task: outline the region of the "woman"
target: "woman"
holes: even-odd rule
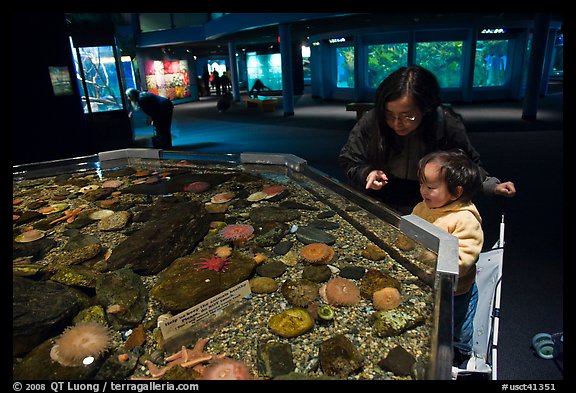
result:
[[[483,183],[483,192],[488,195],[515,196],[514,182],[503,182],[492,176],[483,168],[479,154],[471,144],[461,117],[451,109],[442,105],[440,97],[440,87],[434,74],[420,66],[401,67],[391,74],[381,83],[376,92],[375,107],[364,115],[352,129],[346,143],[341,150],[338,160],[352,186],[365,191],[402,214],[409,214],[414,206],[420,201],[419,185],[417,176],[418,160],[431,151],[460,148],[480,167]]]

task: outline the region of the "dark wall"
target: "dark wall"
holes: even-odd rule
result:
[[[133,143],[131,126],[126,110],[112,111],[84,115],[82,101],[76,78],[69,38],[72,34],[76,45],[86,46],[113,45],[114,40],[112,23],[97,23],[69,24],[64,13],[13,13],[11,26],[12,94],[11,126],[12,152],[11,160],[13,165],[69,158],[94,154],[103,151],[132,147]],[[72,82],[72,95],[55,95],[50,78],[49,66],[63,67],[67,68]]]
[[[10,55],[13,66],[11,72],[12,94],[10,98],[12,105],[11,123],[12,155],[12,164],[19,164],[65,158],[82,155],[92,154],[91,141],[87,136],[87,128],[76,83],[73,83],[73,95],[55,96],[51,84],[48,67],[53,66],[68,67],[71,77],[74,76],[72,59],[67,34],[64,13],[28,13],[22,14],[12,13],[11,47]]]

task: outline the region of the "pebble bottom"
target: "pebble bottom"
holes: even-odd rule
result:
[[[204,352],[219,354],[245,362],[255,374],[258,343],[271,341],[290,344],[292,350],[296,372],[309,374],[310,379],[322,375],[321,366],[313,367],[321,342],[337,334],[344,334],[364,356],[364,365],[362,369],[348,376],[348,380],[397,379],[412,379],[395,375],[380,368],[377,363],[395,346],[400,345],[417,359],[426,362],[430,355],[431,325],[429,320],[424,324],[396,336],[380,338],[372,330],[371,317],[375,311],[370,301],[362,298],[358,305],[345,307],[336,307],[334,320],[329,322],[317,322],[312,330],[298,337],[284,338],[271,333],[267,327],[268,320],[274,315],[290,307],[279,290],[269,294],[253,294],[246,307],[223,323],[217,323],[205,333],[210,339]],[[266,180],[285,184],[290,199],[316,208],[339,228],[325,231],[336,239],[333,245],[336,255],[333,265],[335,271],[349,265],[381,270],[400,280],[403,285],[403,299],[418,307],[426,309],[432,314],[433,301],[432,290],[399,263],[390,257],[380,261],[371,261],[361,256],[362,250],[372,242],[339,214],[326,214],[337,207],[349,217],[367,228],[389,244],[393,244],[398,234],[398,230],[357,206],[351,206],[347,200],[332,191],[318,187],[307,179],[296,173],[294,182],[283,175],[271,174]],[[147,329],[147,339],[144,345],[144,354],[140,359],[140,366],[136,368],[133,377],[150,377],[149,371],[142,365],[145,359],[151,359],[160,366],[158,360],[171,354],[164,352],[155,337],[156,319],[167,311],[151,297],[148,304],[148,311],[143,321]],[[126,238],[122,231],[110,232],[98,231],[95,224],[82,229],[82,233],[98,235],[103,248],[111,250]],[[53,237],[58,241],[58,246],[39,263],[48,264],[61,253],[67,239],[62,233],[63,225],[54,229]],[[287,279],[297,280],[301,278],[304,265],[301,261],[293,266],[289,266],[283,275],[275,279],[280,286]],[[228,191],[227,184],[231,187],[234,182],[228,182],[203,194],[183,193],[189,198],[208,202],[214,194]],[[292,228],[304,227],[317,218],[318,213],[305,211],[300,218],[290,223]],[[234,209],[226,213],[227,219],[238,222],[245,221],[252,206],[247,206],[244,210]],[[282,240],[293,241],[292,251],[297,253],[305,245],[297,239],[295,231],[291,231]],[[49,198],[57,187],[51,186],[39,194],[33,194],[33,198],[21,193],[25,199]],[[247,182],[240,185],[249,193],[258,192],[261,182]],[[143,204],[142,196],[121,194],[122,202],[134,201],[137,206]],[[141,277],[146,287],[151,290],[157,280],[157,276]],[[263,247],[269,257],[281,259],[274,252],[272,247]],[[263,200],[253,206],[274,205],[278,202]],[[70,209],[86,201],[73,200]],[[133,222],[130,227],[130,231],[137,229],[141,224]],[[67,192],[78,191],[79,187],[67,186]],[[411,258],[422,250],[416,249],[406,256]],[[145,170],[146,165],[142,164],[139,170]],[[196,248],[203,249],[202,241]],[[354,280],[359,286],[361,280]]]

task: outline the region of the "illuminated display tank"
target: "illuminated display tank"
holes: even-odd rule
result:
[[[127,149],[100,153],[93,156],[24,165],[13,167],[13,344],[14,379],[214,379],[228,374],[214,371],[229,365],[242,379],[343,379],[350,380],[451,379],[451,321],[452,291],[457,275],[457,241],[414,215],[399,217],[382,205],[308,166],[304,160],[290,155],[247,153],[239,155],[200,155],[145,149]]]

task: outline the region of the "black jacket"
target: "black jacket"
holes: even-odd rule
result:
[[[421,200],[417,175],[418,161],[427,153],[437,150],[447,150],[453,148],[461,148],[480,168],[483,179],[483,192],[489,195],[493,194],[494,187],[500,181],[496,178],[491,176],[483,167],[479,154],[472,145],[469,139],[464,125],[460,117],[448,108],[438,107],[436,112],[431,115],[427,122],[423,121],[417,130],[405,137],[394,136],[395,141],[385,141],[380,130],[375,108],[369,111],[355,124],[349,135],[347,142],[343,147],[338,158],[339,165],[343,168],[352,187],[367,193],[391,205],[413,206]],[[377,169],[384,171],[390,182],[379,191],[365,190],[366,178],[369,172]],[[426,134],[424,128],[426,124],[435,130],[432,134]]]

